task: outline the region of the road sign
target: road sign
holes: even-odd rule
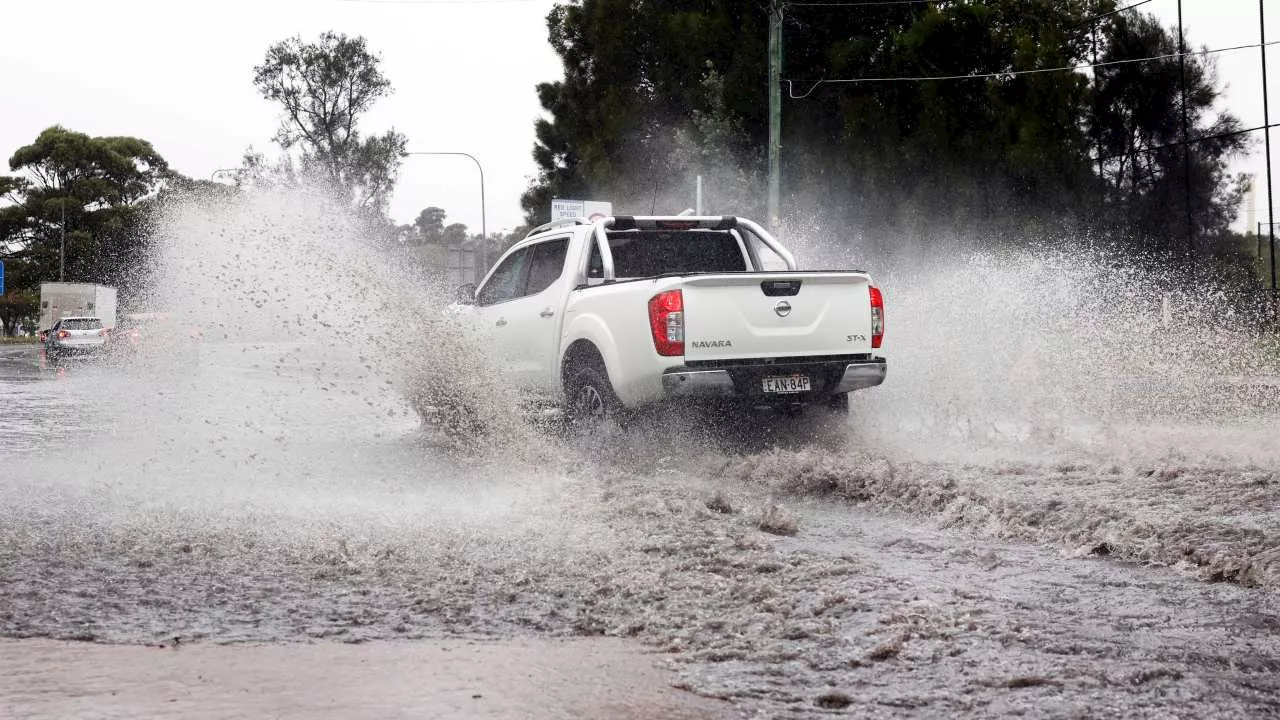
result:
[[[613,212],[611,202],[589,201],[557,198],[552,200],[551,220],[555,221],[563,219],[584,218],[593,221],[612,216]]]
[[[5,291],[4,288],[4,262],[0,260],[0,295],[3,295]]]

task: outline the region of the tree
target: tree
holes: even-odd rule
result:
[[[177,176],[150,143],[134,137],[93,137],[56,126],[44,130],[32,144],[18,149],[9,160],[9,167],[22,175],[0,177],[0,189],[10,204],[0,208],[0,257],[10,262],[15,289],[32,289],[42,280],[57,280],[60,275],[60,254],[65,231],[65,273],[68,280],[122,284],[145,262],[146,238],[142,229],[147,201]]]
[[[0,296],[0,335],[11,336],[15,334],[16,330],[22,323],[32,321],[38,314],[38,298],[34,292],[27,290],[9,292]]]
[[[1157,22],[1134,11],[1118,13],[1115,0],[986,0],[969,2],[867,4],[854,10],[841,4],[789,4],[784,25],[782,175],[784,215],[853,236],[939,242],[939,229],[983,238],[1031,239],[1034,228],[1122,227],[1143,238],[1185,236],[1182,185],[1178,62],[1171,60],[1103,67],[1094,75],[1064,69],[1092,61],[1096,26],[1103,61],[1176,53],[1176,44]],[[533,155],[540,172],[522,200],[528,223],[545,221],[552,196],[611,198],[622,213],[685,207],[665,198],[670,187],[687,203],[694,172],[725,179],[727,205],[712,211],[760,214],[767,135],[766,56],[767,2],[651,0],[586,0],[556,7],[548,17],[549,40],[565,66],[563,80],[538,86],[546,118],[536,121]],[[1200,235],[1222,232],[1234,212],[1240,185],[1226,174],[1224,160],[1244,142],[1238,135],[1197,142],[1191,155],[1192,213]],[[1239,124],[1211,110],[1219,87],[1203,59],[1187,59],[1188,105],[1192,139],[1233,132]],[[819,83],[823,79],[917,78],[886,82]],[[1110,160],[1100,178],[1095,156],[1099,144]],[[1111,213],[1098,210],[1106,196]]]
[[[314,44],[295,37],[270,46],[262,64],[255,67],[254,83],[263,97],[279,104],[284,112],[275,140],[284,151],[299,149],[298,170],[317,173],[336,191],[341,193],[358,209],[380,213],[384,210],[405,152],[406,137],[392,129],[380,135],[363,137],[358,122],[378,99],[391,93],[391,82],[379,71],[380,57],[370,52],[363,37],[324,32]]]
[[[853,83],[847,86],[817,86],[808,97],[789,105],[790,146],[799,145],[784,169],[790,183],[817,187],[809,204],[816,208],[838,204],[855,205],[858,225],[887,229],[904,223],[909,226],[1024,229],[1032,221],[1059,223],[1078,213],[1094,196],[1088,142],[1082,128],[1087,104],[1088,77],[1074,71],[994,76],[990,73],[1069,67],[1087,60],[1087,15],[1113,8],[1112,2],[1040,0],[991,0],[987,2],[884,6],[855,20],[835,8],[808,12],[803,27],[807,40],[788,60],[805,68],[788,71],[803,78],[962,77],[954,80]]]
[[[660,203],[688,202],[692,195],[691,173],[707,170],[689,148],[704,145],[707,139],[697,120],[714,118],[743,129],[714,151],[718,163],[729,165],[729,177],[742,168],[748,176],[759,163],[760,109],[763,105],[765,0],[703,2],[696,7],[674,0],[635,3],[628,0],[585,0],[580,4],[556,6],[548,17],[550,42],[565,64],[564,80],[538,85],[539,100],[550,117],[536,121],[534,157],[540,173],[521,201],[530,226],[547,221],[552,197],[608,197],[619,212],[647,212]]]
[[[1149,57],[1163,58],[1143,63],[1123,63],[1098,68],[1089,127],[1103,157],[1103,175],[1114,221],[1157,250],[1186,252],[1189,248],[1189,231],[1199,238],[1225,236],[1245,190],[1244,176],[1231,177],[1226,170],[1230,156],[1244,150],[1246,140],[1239,120],[1229,113],[1217,113],[1215,106],[1221,94],[1208,56],[1185,57],[1187,134],[1194,143],[1182,146],[1182,68],[1174,55],[1179,51],[1177,37],[1148,15],[1115,18],[1103,30],[1104,51],[1100,59],[1110,62]]]
[[[416,219],[414,224],[423,243],[439,244],[443,242],[444,234],[444,221],[446,217],[446,213],[443,209],[432,206],[422,210]]]
[[[845,226],[885,226],[911,215],[967,221],[1073,209],[1092,183],[1082,122],[1088,78],[1074,73],[975,78],[963,81],[816,85],[803,79],[982,74],[994,71],[1063,67],[1084,59],[1087,35],[1076,30],[1087,13],[1114,8],[1112,0],[992,0],[985,2],[872,4],[855,12],[846,7],[794,6],[786,10],[784,76],[798,79],[783,107],[784,198],[793,215],[812,214]],[[691,186],[689,173],[707,171],[709,158],[728,166],[710,169],[740,191],[727,211],[759,211],[768,124],[765,73],[768,2],[707,1],[694,8],[678,1],[585,0],[579,5],[557,7],[548,17],[550,41],[566,67],[564,80],[539,86],[539,98],[550,117],[537,122],[534,156],[541,173],[523,200],[529,222],[541,220],[552,196],[596,192],[637,206],[669,184]]]
[[[453,223],[443,228],[442,239],[442,243],[448,247],[457,247],[468,241],[467,226],[461,223]]]

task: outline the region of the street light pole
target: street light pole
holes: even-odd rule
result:
[[[461,156],[469,158],[476,165],[479,172],[482,231],[482,240],[480,244],[480,261],[483,269],[487,269],[487,231],[485,201],[484,174],[482,166],[478,159],[469,153],[461,152],[438,152],[414,151],[405,153],[405,155],[440,156]]]

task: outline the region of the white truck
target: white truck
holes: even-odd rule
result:
[[[594,221],[564,220],[539,227],[505,253],[480,283],[459,288],[458,307],[484,332],[491,355],[524,393],[563,406],[572,418],[596,420],[666,399],[726,401],[792,409],[812,404],[847,413],[849,392],[882,384],[887,364],[881,354],[885,320],[882,295],[864,271],[800,271],[792,254],[758,224],[740,217],[620,216]]]
[[[40,305],[39,332],[45,333],[64,317],[96,317],[101,321],[102,327],[109,331],[115,327],[117,310],[117,288],[102,285],[87,283],[46,282],[40,284]]]

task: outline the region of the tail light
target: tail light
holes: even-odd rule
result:
[[[109,336],[109,329],[104,328],[99,331],[100,336],[105,338]]]
[[[873,286],[869,288],[871,308],[872,330],[872,348],[880,348],[882,344],[885,326],[884,306],[881,291],[877,288]]]
[[[55,336],[59,339],[65,339],[70,337],[69,331],[63,330],[59,330]]]
[[[682,356],[684,352],[683,298],[681,290],[672,290],[657,295],[651,298],[648,304],[649,316],[655,348],[660,356]]]

